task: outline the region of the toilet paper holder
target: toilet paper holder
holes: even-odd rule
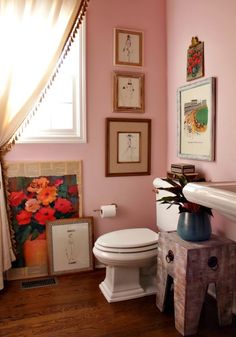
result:
[[[101,213],[101,209],[94,209],[93,212],[97,212]],[[108,205],[115,205],[116,209],[118,208],[117,204],[116,203],[112,203]]]

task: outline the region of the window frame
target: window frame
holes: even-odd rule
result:
[[[24,132],[17,142],[22,144],[29,143],[53,143],[87,143],[87,129],[86,106],[86,22],[85,17],[83,21],[77,34],[80,34],[81,43],[79,49],[79,67],[80,75],[77,79],[76,83],[73,86],[73,90],[77,91],[77,95],[73,93],[74,100],[73,101],[73,110],[76,109],[73,113],[73,128],[68,131],[65,129],[56,129],[48,131],[41,131],[40,134],[35,137],[33,136],[24,136]],[[75,118],[79,118],[78,122],[77,124]]]

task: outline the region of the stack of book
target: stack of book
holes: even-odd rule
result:
[[[179,163],[175,164],[171,164],[171,172],[174,173],[180,174],[193,173],[195,172],[195,166],[191,164],[182,163]]]
[[[178,176],[185,175],[189,180],[194,179],[199,176],[199,173],[195,172],[195,166],[191,164],[182,163],[178,163],[176,164],[171,164],[171,170],[167,172],[167,177],[172,178],[177,178]]]

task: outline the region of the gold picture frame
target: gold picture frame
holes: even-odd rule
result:
[[[113,71],[113,111],[118,112],[136,112],[143,113],[145,108],[145,100],[144,83],[145,77],[144,73],[139,73],[125,72]]]
[[[84,218],[79,218],[58,220],[52,221],[47,223],[47,237],[48,247],[49,269],[49,273],[52,275],[58,275],[93,270],[94,266],[92,250],[93,244],[93,217],[86,217]]]
[[[177,91],[178,126],[178,157],[183,158],[209,161],[213,161],[215,153],[215,111],[216,89],[216,79],[213,77],[195,82],[191,84],[180,87]]]
[[[143,175],[149,175],[151,166],[151,119],[118,118],[106,118],[106,169],[105,176],[120,176]]]
[[[114,31],[114,38],[115,52],[114,51],[115,58],[114,62],[116,66],[117,65],[140,66],[144,65],[143,64],[143,32],[125,29],[115,28]]]

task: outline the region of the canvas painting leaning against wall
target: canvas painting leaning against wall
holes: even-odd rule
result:
[[[48,221],[53,221],[57,219],[65,219],[78,217],[82,217],[81,182],[81,161],[74,161],[71,162],[13,163],[8,163],[8,181],[7,192],[11,226],[16,255],[16,261],[13,263],[12,268],[8,273],[8,279],[14,279],[48,275],[48,262],[46,232],[46,226]]]

